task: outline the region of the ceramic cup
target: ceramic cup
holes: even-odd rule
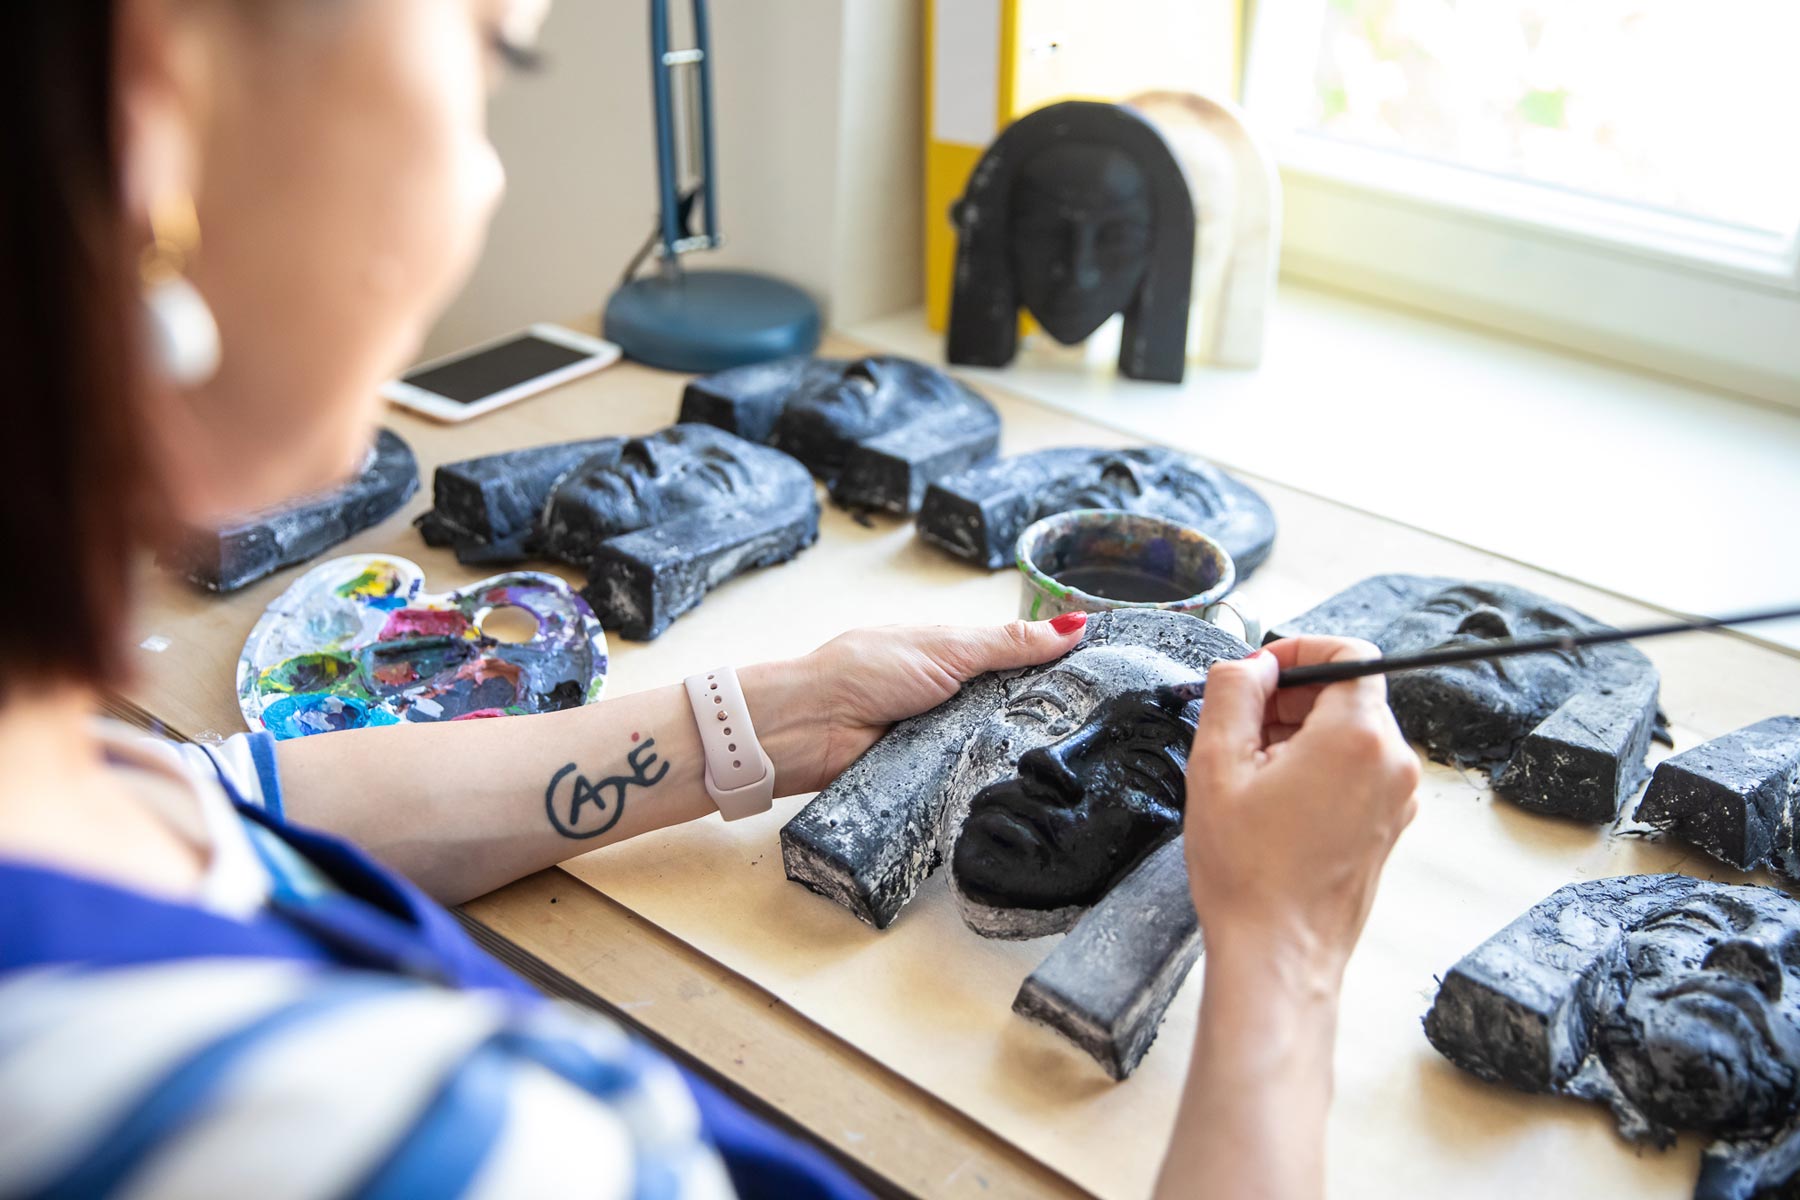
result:
[[[1016,563],[1022,575],[1020,617],[1037,621],[1073,611],[1099,612],[1117,609],[1158,609],[1189,614],[1224,627],[1254,646],[1260,639],[1260,624],[1223,599],[1236,584],[1236,569],[1230,554],[1215,540],[1201,531],[1160,518],[1107,509],[1081,509],[1048,516],[1025,529],[1016,546]],[[1222,622],[1218,618],[1229,611],[1232,619]]]

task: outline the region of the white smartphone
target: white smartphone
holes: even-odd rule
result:
[[[615,362],[622,352],[616,344],[549,324],[535,324],[523,332],[423,364],[383,387],[382,394],[387,400],[442,422],[462,422],[599,370]]]

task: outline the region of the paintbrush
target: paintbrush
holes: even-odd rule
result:
[[[1316,664],[1283,669],[1276,680],[1279,688],[1332,683],[1379,674],[1543,652],[1570,651],[1580,647],[1644,639],[1673,634],[1800,616],[1800,605],[1712,618],[1689,619],[1622,629],[1527,638],[1499,639],[1416,654],[1377,659]],[[1205,685],[1203,680],[1160,688],[1158,694],[1172,701],[1186,702],[1202,698]]]

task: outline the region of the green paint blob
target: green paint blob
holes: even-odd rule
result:
[[[259,680],[259,690],[266,694],[317,693],[366,697],[367,693],[361,684],[355,662],[350,658],[328,653],[316,653],[297,656],[278,663],[264,671]]]

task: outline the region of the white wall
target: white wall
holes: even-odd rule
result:
[[[919,86],[921,11],[917,0],[715,0],[712,6],[718,181],[725,249],[689,258],[694,265],[743,266],[778,274],[805,287],[825,307],[828,321],[843,325],[911,307],[922,298],[918,208],[922,184]],[[515,80],[493,105],[491,131],[508,169],[509,188],[481,264],[429,339],[427,354],[439,354],[538,320],[567,320],[597,313],[656,219],[646,4],[635,0],[560,0],[545,30],[546,74]]]

